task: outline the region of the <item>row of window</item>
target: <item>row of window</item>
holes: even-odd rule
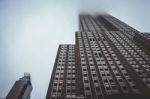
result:
[[[142,60],[141,59],[141,58],[136,57],[138,58],[134,57],[135,55],[138,56],[140,55],[136,55],[138,54],[132,50],[127,50],[126,48],[130,47],[129,46],[128,44],[124,43],[124,46],[120,45],[123,44],[118,42],[123,42],[124,42],[117,34],[116,35],[114,31],[112,34],[113,35],[116,37],[118,37],[118,40],[117,42],[117,39],[112,36],[109,34],[107,34],[112,41],[113,41],[116,46],[116,48],[117,46],[120,51],[132,66],[135,71],[136,72],[140,75],[138,76],[142,78],[141,79],[147,79],[147,76],[146,78],[142,75],[145,75],[143,74],[145,72],[143,70],[145,69],[140,66],[143,66],[138,64],[144,64],[146,63]],[[138,71],[142,71],[143,73],[138,73],[140,72]],[[139,67],[136,66],[136,69],[134,65],[139,65],[137,66]],[[145,70],[147,70],[146,67]]]

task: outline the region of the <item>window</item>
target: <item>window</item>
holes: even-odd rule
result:
[[[85,87],[85,90],[90,90],[90,88],[89,87]]]
[[[103,54],[99,53],[99,57],[102,57],[102,55]]]

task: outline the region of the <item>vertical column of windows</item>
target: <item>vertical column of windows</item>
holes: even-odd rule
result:
[[[92,25],[93,23],[93,28],[96,28],[93,30],[97,31],[101,32],[102,31],[104,27],[102,25],[100,26],[95,22],[93,17],[92,16],[88,16],[89,22],[90,20]],[[95,31],[91,31],[93,32]]]
[[[68,64],[67,73],[67,77],[66,81],[67,79],[66,84],[66,96],[67,98],[71,98],[75,97],[75,92],[76,88],[75,84],[76,80],[75,76],[76,77],[75,73],[76,75],[75,68],[75,52],[74,45],[69,45],[68,56],[68,61],[67,66]]]
[[[89,29],[89,31],[95,31],[95,28],[94,28],[92,23],[89,21],[88,16],[85,16],[84,18],[87,26]]]
[[[90,38],[90,45],[94,54],[95,57],[94,57],[98,66],[99,70],[100,70],[100,74],[102,78],[103,82],[105,86],[105,91],[106,89],[107,94],[112,94],[112,92],[111,88],[112,90],[111,84],[113,84],[113,88],[115,89],[115,85],[117,84],[113,83],[114,82],[111,75],[107,65],[106,64],[104,59],[101,54],[101,51],[100,51],[98,46],[93,36],[91,36],[90,37],[88,33],[89,40]],[[114,92],[118,92],[119,91],[112,91]],[[92,33],[90,34],[92,35]]]
[[[85,82],[84,81],[85,85],[84,83],[85,92],[86,96],[91,95],[91,88],[90,83],[86,83],[89,82],[90,82],[89,77],[90,75],[88,73],[88,69],[86,64],[85,66],[84,63],[85,61],[87,65],[88,60],[87,62],[86,59],[86,58],[84,55],[84,60],[82,57],[81,63],[83,63],[82,65],[83,67],[82,68],[83,74],[83,78]],[[86,38],[84,34],[84,33],[81,34],[84,36],[82,36],[84,40],[85,41],[81,43],[84,43],[85,47],[86,48],[89,48],[89,44],[88,46]],[[87,52],[87,57],[92,57],[89,55],[91,54]],[[84,74],[88,74],[89,75],[86,75]],[[84,51],[85,50],[87,49],[84,49]]]
[[[102,32],[103,29],[103,31],[107,31],[107,30],[104,25],[103,25],[101,21],[99,21],[98,17],[97,19],[95,18],[91,18],[91,21],[94,25],[95,29],[99,32]],[[99,31],[99,27],[101,30]]]
[[[88,31],[88,26],[87,28],[86,24],[84,20],[84,16],[81,16],[80,19],[82,26],[84,31]]]
[[[83,29],[81,21],[79,19],[79,31],[84,31],[84,29]]]
[[[89,76],[91,75],[88,74],[87,67],[87,63],[85,54],[84,49],[83,43],[82,40],[81,33],[78,33],[78,37],[79,47],[80,52],[81,64],[82,72],[83,80],[84,88],[84,92],[85,96],[91,96],[91,90]],[[85,46],[87,46],[86,44]]]
[[[94,62],[93,58],[94,58],[92,55],[92,50],[90,49],[91,47],[91,45],[89,45],[88,40],[89,36],[92,40],[91,36],[93,35],[89,32],[89,34],[87,31],[87,33],[83,33],[83,37],[85,37],[87,37],[85,39],[84,40],[84,44],[88,45],[89,46],[85,48],[86,52],[88,57],[87,56],[90,67],[90,69],[91,73],[94,86],[94,89],[96,93],[97,97],[101,97],[99,96],[102,95],[100,86],[100,82],[98,78],[99,73],[98,75],[95,67],[96,63],[95,65]],[[85,36],[87,35],[85,34],[88,34],[88,37]]]
[[[52,95],[51,98],[53,99],[57,99],[57,97],[60,97],[62,92],[63,79],[64,67],[65,63],[66,51],[66,46],[65,45],[61,45],[60,52],[58,60],[57,67],[54,80],[53,85],[52,91]]]

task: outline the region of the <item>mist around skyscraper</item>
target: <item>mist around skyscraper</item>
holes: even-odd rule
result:
[[[65,85],[57,83],[57,87],[63,86],[65,89],[61,91],[64,95],[61,97],[74,98],[72,97],[79,98],[93,97],[110,98],[112,95],[117,98],[123,93],[124,97],[131,96],[127,93],[135,93],[135,89],[140,90],[140,94],[133,95],[140,97],[144,94],[146,96],[144,91],[147,87],[148,81],[147,71],[148,65],[142,65],[148,63],[144,60],[146,56],[141,57],[143,52],[149,55],[149,34],[150,28],[149,19],[150,15],[149,11],[150,7],[150,0],[110,0],[86,0],[46,0],[42,1],[38,0],[36,2],[32,0],[0,0],[0,74],[0,98],[6,98],[6,97],[14,85],[15,81],[22,77],[24,72],[30,72],[32,87],[33,87],[30,99],[42,99],[48,97],[48,92],[52,87],[50,89],[51,76],[53,71],[53,67],[58,67],[54,65],[56,56],[60,47],[61,52],[65,58],[65,63],[68,69],[63,72],[68,75],[63,77],[68,81],[64,82],[59,76],[57,81],[62,80],[64,84],[70,82],[72,83],[65,86]],[[116,22],[115,18],[116,18],[129,25],[125,28],[131,27],[138,32],[135,36],[129,36],[129,31],[124,30],[123,25]],[[101,14],[101,12],[105,12],[111,16],[106,20]],[[135,61],[132,63],[139,61],[137,65],[129,63],[129,59]],[[60,89],[56,89],[56,96],[60,95]],[[68,53],[69,57],[65,57],[65,50],[70,51]],[[116,65],[115,60],[117,63],[119,59],[122,66]],[[130,81],[125,72],[127,72],[132,81]],[[70,56],[73,61],[70,66]],[[82,62],[88,65],[83,66],[80,63]],[[105,63],[100,66],[98,62]],[[86,74],[82,73],[82,67]],[[80,81],[74,85],[74,81]],[[123,53],[124,47],[122,50],[123,45],[126,49]],[[99,87],[102,92],[98,93]],[[119,95],[113,94],[118,91]],[[141,60],[147,63],[140,63]],[[84,79],[87,75],[89,79]],[[136,88],[132,87],[132,82]],[[124,70],[120,69],[123,65]],[[129,37],[126,43],[126,37]],[[110,22],[110,17],[114,17],[111,20]],[[132,30],[132,35],[135,33]],[[146,79],[139,80],[141,79],[146,77]],[[97,65],[99,70],[97,72]],[[92,73],[95,72],[96,76]],[[96,47],[100,44],[100,47]],[[140,53],[137,55],[134,53]],[[77,59],[79,63],[76,63]],[[89,66],[87,61],[87,60],[89,61]],[[73,73],[67,73],[71,71]],[[71,75],[71,78],[67,77]],[[146,87],[142,86],[146,84]],[[70,85],[70,91],[68,91]],[[81,19],[83,22],[80,23]],[[90,61],[89,58],[91,54]],[[136,50],[131,51],[132,49]]]
[[[47,94],[46,99],[149,99],[150,97],[150,44],[150,35],[146,33],[142,33],[123,22],[116,18],[108,14],[103,14],[91,15],[83,13],[79,15],[79,31],[75,33],[75,44],[63,44],[59,45],[59,46],[51,77]]]

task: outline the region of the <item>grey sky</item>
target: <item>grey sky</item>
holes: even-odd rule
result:
[[[5,97],[15,81],[21,77],[22,77],[24,72],[30,72],[32,77],[33,90],[31,99],[44,99],[45,97],[49,81],[56,54],[57,50],[59,44],[66,43],[74,43],[75,37],[75,31],[78,31],[78,16],[79,12],[87,12],[91,13],[96,12],[105,12],[109,13],[137,29],[141,31],[148,32],[150,31],[150,25],[149,20],[150,16],[149,9],[150,11],[149,3],[150,5],[150,0],[0,0],[0,80],[0,97]]]

